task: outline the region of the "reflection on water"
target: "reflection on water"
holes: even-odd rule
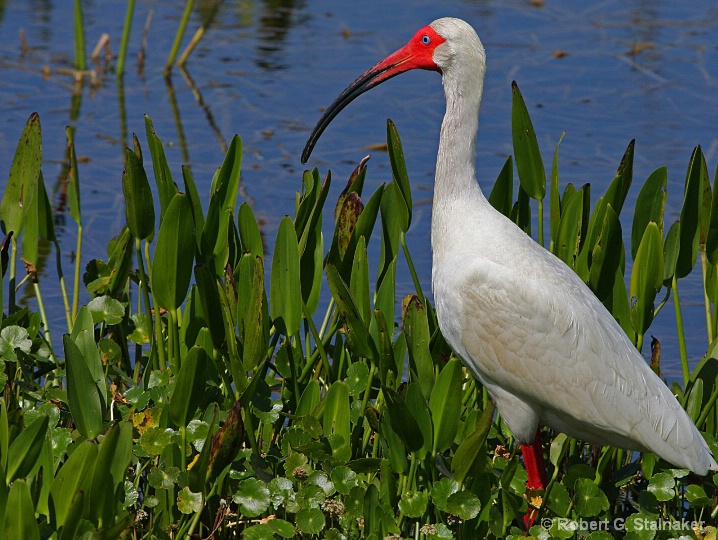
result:
[[[74,58],[72,12],[64,3],[41,0],[8,3],[0,2],[0,165],[8,169],[21,129],[31,112],[38,110],[43,124],[44,174],[52,200],[65,269],[70,269],[77,233],[63,202],[66,183],[65,126],[75,127],[85,231],[82,260],[105,256],[107,241],[118,232],[125,218],[121,192],[122,151],[136,133],[145,148],[144,113],[152,117],[176,179],[183,164],[189,165],[203,197],[233,133],[242,134],[244,151],[241,193],[263,222],[267,239],[272,239],[281,216],[294,212],[294,194],[301,179],[300,151],[322,108],[361,72],[407,40],[416,29],[443,15],[460,16],[475,25],[487,49],[489,67],[481,116],[477,171],[486,190],[512,150],[510,132],[510,80],[517,79],[529,106],[546,163],[562,131],[568,131],[561,148],[561,182],[591,182],[594,194],[604,191],[629,140],[636,138],[635,180],[627,208],[635,199],[639,184],[660,164],[669,166],[668,220],[678,213],[685,170],[693,145],[701,143],[712,172],[718,159],[718,109],[714,102],[718,77],[718,51],[713,38],[718,30],[718,7],[713,0],[695,0],[690,8],[670,2],[621,3],[613,0],[586,5],[578,2],[546,3],[542,9],[520,2],[446,0],[440,4],[426,0],[403,2],[324,3],[301,0],[226,1],[216,12],[217,0],[197,1],[184,44],[201,24],[212,21],[183,72],[175,70],[167,82],[162,72],[184,4],[167,0],[145,0],[136,4],[128,57],[123,80],[95,66],[95,86],[86,78],[77,83],[69,71]],[[339,187],[371,144],[383,142],[387,116],[400,127],[416,201],[429,199],[443,102],[440,83],[435,74],[417,73],[398,78],[356,101],[334,121],[316,149],[310,166],[331,167]],[[118,52],[126,1],[83,2],[88,55],[104,32],[109,34],[113,54]],[[430,291],[429,204],[417,205],[409,240],[424,289]],[[664,311],[652,330],[663,340],[664,357],[676,357],[670,309]],[[385,154],[374,152],[367,178],[368,192],[390,175]],[[144,71],[139,74],[137,56],[142,46],[143,28],[151,12]],[[685,285],[682,296],[702,310],[701,287]],[[694,357],[704,350],[705,332],[698,324],[692,331]],[[46,249],[42,265],[49,279],[54,280],[54,254]],[[402,268],[398,277],[409,291],[412,283]],[[59,298],[50,317],[62,321]],[[23,30],[28,49],[23,52],[18,31]]]

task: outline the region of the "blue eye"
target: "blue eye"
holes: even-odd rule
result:
[[[429,36],[427,35],[423,35],[421,39],[422,43],[425,45],[429,45],[431,42],[431,40]]]

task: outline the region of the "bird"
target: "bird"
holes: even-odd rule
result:
[[[308,139],[301,158],[305,164],[322,133],[343,108],[364,92],[408,70],[419,69],[440,72],[446,101],[436,161],[431,225],[432,287],[439,328],[456,355],[487,390],[514,438],[520,443],[530,489],[543,490],[547,486],[540,434],[541,425],[595,445],[609,445],[633,451],[653,452],[671,464],[704,475],[718,467],[706,441],[664,382],[655,374],[612,315],[576,273],[488,203],[476,178],[476,142],[480,107],[487,64],[485,50],[474,28],[462,19],[443,17],[418,30],[408,43],[371,68],[349,85],[325,111]]]

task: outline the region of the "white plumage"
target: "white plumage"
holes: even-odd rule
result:
[[[521,443],[532,443],[540,423],[585,441],[656,453],[671,463],[702,475],[718,467],[704,439],[665,384],[655,375],[606,308],[570,268],[538,244],[491,206],[477,185],[475,170],[475,145],[486,64],[484,48],[472,27],[460,19],[444,18],[419,31],[407,45],[371,69],[344,91],[321,119],[305,148],[304,161],[327,123],[354,97],[391,77],[412,68],[440,70],[447,103],[437,158],[431,230],[433,257],[432,283],[439,325],[448,342],[477,379],[486,387],[510,430]]]

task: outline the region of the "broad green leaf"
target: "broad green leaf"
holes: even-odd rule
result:
[[[337,381],[329,387],[324,408],[323,425],[324,436],[335,435],[343,440],[342,445],[349,445],[350,441],[351,428],[350,423],[350,405],[348,387],[343,381]]]
[[[447,504],[449,513],[457,516],[463,520],[468,520],[472,519],[478,515],[481,507],[480,500],[473,492],[464,490],[454,493],[448,497]]]
[[[154,176],[157,185],[160,203],[160,224],[162,224],[165,214],[169,205],[173,198],[177,193],[177,187],[173,181],[171,172],[166,159],[163,146],[161,141],[155,132],[153,123],[149,116],[145,115],[145,125],[148,144],[152,160]]]
[[[323,512],[318,508],[305,508],[296,513],[295,522],[299,530],[307,534],[317,535],[325,528],[325,517]]]
[[[68,125],[65,129],[67,141],[67,152],[69,160],[68,167],[68,179],[67,192],[69,212],[76,224],[81,225],[81,215],[79,175],[78,167],[74,142],[74,128]]]
[[[160,306],[168,311],[173,311],[182,305],[186,297],[191,278],[195,251],[195,239],[194,224],[188,217],[192,212],[190,202],[185,194],[177,193],[172,199],[168,206],[163,220],[161,224],[153,260],[151,280],[153,296]]]
[[[133,427],[131,423],[125,422],[121,424],[114,424],[106,433],[100,444],[92,478],[90,494],[91,494],[90,505],[91,511],[101,528],[115,524],[117,507],[121,500],[126,472],[132,457]]]
[[[189,351],[183,360],[179,371],[176,377],[175,387],[169,405],[169,412],[173,422],[180,427],[185,427],[194,414],[206,391],[206,378],[205,373],[207,365],[211,360],[204,349],[195,345]]]
[[[6,474],[8,484],[19,478],[24,478],[30,473],[37,463],[40,458],[49,423],[49,417],[45,415],[40,415],[17,436],[9,447]]]
[[[713,265],[718,265],[718,164],[717,164],[713,182],[712,197],[712,201],[710,213],[710,217],[708,229],[706,237],[706,251],[708,258]]]
[[[403,397],[389,387],[383,386],[382,392],[386,400],[387,406],[386,411],[388,412],[392,429],[400,438],[409,451],[416,452],[420,450],[424,445],[424,440],[421,428],[412,412]]]
[[[345,198],[337,223],[337,243],[339,251],[339,255],[342,260],[345,258],[345,254],[350,244],[358,220],[364,208],[363,203],[356,192],[352,192]]]
[[[647,490],[653,494],[658,501],[670,501],[675,495],[675,481],[672,475],[666,472],[655,474],[650,480]]]
[[[685,403],[685,409],[692,421],[695,423],[701,412],[703,401],[703,379],[699,377],[695,379],[695,380]]]
[[[409,490],[403,493],[398,505],[400,510],[406,517],[413,518],[419,518],[423,516],[426,511],[428,504],[428,494],[424,491],[413,491]]]
[[[571,268],[575,268],[576,258],[579,252],[580,242],[583,233],[582,229],[582,225],[584,213],[584,186],[567,200],[565,194],[563,200],[563,207],[555,247],[555,254]]]
[[[339,197],[335,206],[333,218],[336,224],[337,219],[345,198],[349,193],[354,192],[358,193],[361,196],[366,175],[366,164],[370,158],[370,156],[365,156],[360,162],[350,176],[346,185]],[[312,170],[313,175],[316,169]],[[318,175],[318,170],[316,174]]]
[[[693,150],[686,177],[683,203],[680,216],[679,249],[675,272],[677,279],[685,277],[690,273],[695,265],[699,248],[702,201],[702,177],[705,164],[700,145]]]
[[[238,504],[240,512],[247,517],[254,517],[259,515],[266,511],[270,503],[270,492],[266,484],[254,478],[248,478],[240,483],[237,490],[233,496],[234,502]]]
[[[427,401],[423,394],[420,385],[414,382],[409,384],[404,397],[407,405],[411,411],[419,426],[423,437],[423,446],[415,453],[418,459],[423,460],[431,449],[433,437],[433,428],[431,416]]]
[[[236,457],[241,443],[244,437],[244,425],[241,415],[241,405],[239,401],[236,401],[229,415],[222,426],[212,439],[207,477],[208,482],[216,479],[219,475]]]
[[[242,144],[239,136],[235,135],[230,144],[221,167],[213,180],[209,205],[202,234],[201,251],[203,258],[207,263],[211,258],[219,256],[225,251],[229,219],[234,207],[239,184],[242,155]]]
[[[202,494],[193,492],[189,489],[189,485],[185,487],[177,493],[177,509],[183,514],[193,514],[199,512],[202,508]]]
[[[327,281],[340,314],[346,320],[346,335],[352,346],[353,351],[360,356],[365,357],[372,358],[376,356],[376,348],[372,338],[370,336],[347,286],[336,269],[331,263],[327,263],[326,268]]]
[[[463,439],[459,445],[454,455],[451,466],[454,477],[458,483],[462,484],[466,478],[470,473],[476,475],[481,471],[477,470],[486,460],[486,439],[492,424],[494,413],[494,408],[492,404],[488,404],[474,430]]]
[[[52,484],[50,492],[51,523],[57,529],[63,526],[76,493],[81,489],[89,494],[92,476],[98,452],[98,445],[94,440],[88,439],[81,443],[74,443],[78,445],[58,471]]]
[[[356,303],[361,317],[365,324],[369,324],[371,315],[371,298],[369,287],[369,268],[366,247],[366,239],[362,236],[358,240],[355,252],[350,281],[350,291]]]
[[[600,233],[595,244],[592,249],[592,256],[589,274],[589,283],[592,289],[599,299],[604,299],[610,296],[612,292],[616,272],[620,265],[623,254],[623,246],[621,226],[618,216],[610,204],[606,205],[604,217],[600,229]]]
[[[25,216],[31,206],[32,198],[36,196],[38,179],[41,170],[42,154],[42,141],[40,119],[37,113],[33,113],[28,120],[24,128],[17,146],[0,207],[0,219],[5,233],[14,232],[16,238],[22,229]]]
[[[267,524],[269,528],[274,534],[287,539],[295,538],[296,532],[294,525],[287,521],[282,519],[274,519],[270,520]]]
[[[402,231],[406,232],[411,222],[412,210],[412,199],[408,175],[405,163],[403,151],[398,131],[394,123],[389,119],[387,122],[387,139],[388,151],[394,180],[398,186],[404,202],[404,207],[406,210],[406,221],[403,225]]]
[[[358,480],[357,473],[346,466],[340,465],[340,466],[333,468],[331,474],[331,478],[337,491],[343,495],[348,495],[352,489],[358,485]]]
[[[640,244],[643,238],[645,230],[650,222],[656,223],[661,234],[663,230],[663,215],[667,193],[666,189],[667,181],[667,169],[665,166],[657,169],[647,178],[637,197],[633,220],[631,235],[631,250],[632,258],[635,259]]]
[[[259,257],[264,258],[264,247],[260,231],[254,214],[250,206],[245,202],[239,208],[237,220],[237,226],[239,231],[242,244],[244,251]]]
[[[85,493],[82,491],[77,491],[74,496],[69,507],[64,525],[63,525],[59,536],[59,540],[75,540],[77,537],[77,532],[79,525],[84,513],[85,503]]]
[[[226,332],[226,328],[223,316],[222,310],[217,308],[220,306],[219,290],[216,276],[204,265],[197,264],[194,269],[195,281],[198,289],[202,307],[211,337],[213,345],[215,349],[222,349],[225,340]]]
[[[312,412],[319,403],[320,399],[320,390],[321,392],[319,381],[312,379],[305,388],[300,399],[296,409],[296,416],[299,417],[306,415],[313,413]]]
[[[426,308],[416,295],[410,295],[405,302],[405,308],[403,318],[404,331],[409,352],[410,368],[414,375],[413,380],[418,382],[426,399],[431,396],[434,385],[434,367],[429,346],[430,338]]]
[[[369,369],[365,363],[361,361],[357,361],[352,363],[347,370],[346,377],[346,383],[348,390],[350,396],[354,397],[363,393],[367,389],[367,385],[369,381]]]
[[[489,203],[498,211],[507,217],[510,217],[513,200],[513,159],[510,155],[505,162],[496,180],[488,198]]]
[[[633,305],[631,311],[631,316],[634,328],[639,335],[643,335],[650,325],[653,319],[655,297],[663,282],[664,272],[663,248],[661,235],[657,223],[649,222],[645,229],[645,233],[635,256],[635,260],[632,270],[630,284],[630,295]]]
[[[620,163],[615,177],[612,183],[610,184],[605,196],[607,203],[611,205],[617,215],[620,215],[624,203],[631,185],[632,181],[635,139],[630,141]]]
[[[204,229],[205,220],[200,197],[194,180],[190,170],[186,165],[182,165],[182,171],[185,193],[190,203],[192,211],[192,216],[194,224],[196,243],[198,250],[201,246],[201,240],[202,232]]]
[[[75,425],[82,436],[94,439],[103,430],[103,415],[101,397],[86,361],[82,353],[70,336],[66,334],[63,338],[63,342],[67,368],[67,383],[68,403]]]
[[[676,268],[680,246],[680,222],[676,220],[670,228],[664,241],[663,251],[664,257],[664,268],[663,281],[666,286],[670,288],[672,284],[672,279],[676,272]]]
[[[591,517],[596,516],[609,509],[610,505],[605,493],[591,480],[584,478],[580,478],[576,481],[575,504],[580,516],[585,517]]]
[[[125,148],[125,167],[122,178],[122,185],[125,201],[126,221],[132,235],[139,240],[145,239],[153,233],[155,217],[153,199],[148,179],[140,159],[131,149]]]
[[[565,135],[565,130],[561,135],[555,149],[552,164],[552,168],[550,190],[550,225],[551,243],[555,244],[557,238],[561,215],[561,202],[559,190],[558,155],[559,149],[562,141]]]
[[[103,322],[109,325],[116,325],[121,323],[125,314],[125,306],[118,300],[107,295],[103,295],[94,298],[88,303],[87,308],[91,314],[93,323],[99,323]]]
[[[291,218],[285,216],[280,223],[276,241],[272,263],[270,283],[270,302],[273,321],[285,336],[295,336],[299,330],[302,317],[302,303],[300,279],[300,263],[296,233]]]
[[[458,430],[460,413],[462,406],[462,392],[461,388],[462,376],[462,367],[460,361],[456,358],[451,358],[441,371],[432,390],[429,402],[434,428],[434,439],[432,449],[432,454],[442,452],[452,444]]]
[[[693,508],[711,506],[711,499],[707,496],[705,489],[699,485],[693,484],[687,486],[686,491],[686,499]]]
[[[267,317],[266,294],[264,284],[264,263],[262,257],[248,253],[241,259],[238,286],[238,312],[237,316],[240,340],[243,345],[243,363],[245,370],[254,370],[266,354],[268,346],[268,338],[266,330],[268,326]]]
[[[451,478],[445,477],[434,483],[431,492],[431,499],[436,508],[443,512],[448,512],[448,497],[459,490],[459,484],[455,478]]]
[[[12,485],[9,492],[5,512],[5,538],[11,539],[34,540],[40,540],[40,534],[37,522],[35,518],[35,510],[29,486],[24,480],[17,479]]]
[[[512,137],[517,171],[521,185],[527,194],[532,198],[539,200],[544,199],[546,186],[546,175],[534,129],[525,103],[517,84],[513,80],[512,85]]]

